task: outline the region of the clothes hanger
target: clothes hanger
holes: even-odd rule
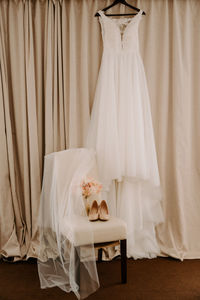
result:
[[[106,7],[103,9],[101,10],[105,12],[107,10],[116,5],[120,3],[137,11],[138,12],[140,11],[140,9],[129,4],[124,0],[115,0],[112,4],[107,7]],[[106,14],[106,16],[123,16],[132,15],[136,15],[137,13],[129,13],[127,14]],[[95,14],[95,18],[97,16],[100,16],[98,12]],[[147,14],[143,11],[142,14],[145,15]]]

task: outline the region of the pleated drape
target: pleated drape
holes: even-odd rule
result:
[[[87,132],[102,52],[102,42],[98,18],[93,18],[96,11],[110,4],[112,0],[48,0],[0,0],[0,154],[0,252],[2,256],[12,257],[16,260],[29,257],[37,257],[38,248],[37,235],[37,219],[43,171],[43,160],[45,154],[64,149],[82,146]],[[200,2],[196,0],[147,0],[129,1],[147,13],[140,25],[140,48],[148,81],[159,168],[163,193],[163,206],[166,222],[157,228],[157,236],[163,255],[170,255],[181,259],[188,258],[200,258],[200,242],[199,238],[200,218],[200,165],[199,161],[200,145],[199,139],[200,133],[200,87],[199,83],[200,73],[200,17]],[[113,11],[125,11],[123,7],[117,6]]]

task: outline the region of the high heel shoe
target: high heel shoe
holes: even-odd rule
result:
[[[102,200],[99,206],[99,219],[102,221],[108,221],[110,216],[109,216],[107,203],[106,202],[105,200]]]
[[[91,208],[90,207],[88,218],[89,216],[89,221],[94,221],[98,220],[98,204],[96,200],[95,199],[92,203]]]

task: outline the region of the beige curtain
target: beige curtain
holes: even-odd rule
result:
[[[31,0],[0,0],[0,175],[0,255],[6,257],[14,257],[14,260],[31,257],[37,257],[38,246],[37,239],[37,219],[42,177],[44,154],[72,147],[82,147],[87,130],[102,53],[102,42],[98,18],[94,18],[95,12],[113,2],[102,0]],[[157,234],[163,255],[168,255],[182,259],[187,258],[200,258],[200,241],[199,237],[200,219],[200,144],[199,140],[200,132],[200,87],[199,83],[200,73],[200,4],[199,0],[148,0],[132,1],[127,1],[143,9],[147,13],[140,24],[140,47],[145,67],[151,100],[151,105],[163,194],[163,207],[166,219],[164,224],[158,227]],[[125,11],[117,6],[114,11]]]

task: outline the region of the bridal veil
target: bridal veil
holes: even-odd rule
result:
[[[87,245],[80,247],[75,243],[74,230],[74,225],[77,218],[85,217],[87,218],[84,201],[82,194],[81,182],[88,174],[91,176],[96,167],[95,154],[93,150],[85,149],[71,149],[54,153],[45,156],[45,160],[39,217],[40,249],[38,264],[38,270],[41,286],[43,288],[58,286],[58,287],[67,292],[73,291],[78,299],[83,299],[98,289],[99,285],[93,241],[93,234],[88,220],[87,234],[89,238],[89,242]]]

